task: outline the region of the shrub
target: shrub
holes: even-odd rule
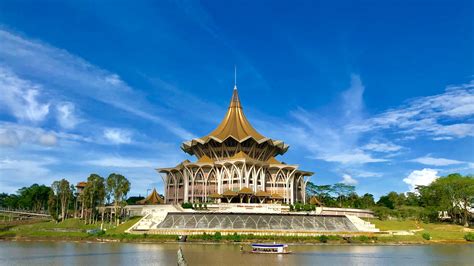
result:
[[[329,237],[325,235],[321,235],[320,237],[319,235],[319,241],[322,243],[327,243],[329,239]]]
[[[199,209],[203,209],[203,204],[201,203],[199,203]]]
[[[471,233],[466,233],[468,234],[464,235],[464,239],[467,241],[472,242],[474,242],[474,233],[470,232]]]
[[[379,219],[380,220],[387,220],[392,214],[392,210],[386,207],[377,206],[371,209],[374,211],[375,217],[376,215]]]
[[[182,208],[186,209],[190,209],[193,208],[193,204],[191,203],[183,203],[181,204]]]
[[[206,209],[207,210],[208,209],[207,206],[206,202],[203,206],[205,210]]]
[[[213,237],[215,241],[220,241],[222,238],[222,236],[220,232],[215,232],[214,236]]]
[[[423,239],[427,240],[431,240],[431,238],[430,234],[425,232],[425,233],[422,234]]]
[[[241,242],[241,236],[236,233],[235,233],[231,236],[230,240],[231,240],[235,242]]]
[[[294,211],[294,205],[291,204],[289,205],[290,211]]]
[[[208,241],[213,239],[213,235],[205,233],[202,234],[200,238],[203,240],[204,240]]]
[[[302,207],[300,203],[296,203],[295,206],[295,211],[299,212],[300,210],[301,212]]]

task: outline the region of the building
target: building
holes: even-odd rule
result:
[[[181,147],[184,152],[197,157],[197,161],[193,162],[186,160],[174,167],[157,169],[164,181],[166,203],[173,203],[192,202],[190,203],[215,201],[248,203],[279,202],[288,203],[305,202],[305,186],[313,172],[299,170],[297,165],[280,162],[274,157],[284,154],[290,147],[282,141],[268,138],[257,132],[249,122],[244,114],[236,86],[235,86],[228,110],[224,118],[218,127],[208,135],[188,141],[183,143]]]

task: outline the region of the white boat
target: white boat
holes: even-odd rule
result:
[[[288,254],[292,252],[288,250],[288,245],[286,244],[275,244],[277,243],[269,244],[258,243],[255,243],[251,244],[252,249],[252,253],[272,254]]]

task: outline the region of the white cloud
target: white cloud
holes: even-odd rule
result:
[[[412,162],[416,162],[427,165],[438,166],[447,166],[449,165],[462,164],[466,162],[456,160],[441,158],[436,158],[428,156],[423,156],[425,157],[421,157],[411,160]]]
[[[0,94],[2,95],[0,98],[0,108],[4,108],[19,120],[38,122],[44,120],[49,111],[49,103],[41,103],[39,99],[38,100],[41,86],[22,79],[17,76],[10,70],[1,66],[0,67]]]
[[[131,132],[127,130],[120,129],[114,128],[108,128],[104,130],[104,137],[109,141],[112,143],[117,144],[130,144],[132,141],[131,136]]]
[[[354,151],[349,151],[345,153],[335,154],[331,154],[323,155],[316,158],[321,159],[330,162],[335,162],[347,164],[361,164],[370,163],[385,162],[389,160],[384,159],[374,158],[371,156],[358,150],[352,150]]]
[[[15,123],[3,122],[0,121],[0,146],[13,147],[20,145],[24,143],[29,144],[36,144],[44,146],[50,146],[55,145],[61,140],[69,141],[92,142],[92,140],[79,135],[53,131],[47,131],[41,128],[37,127],[21,125]]]
[[[371,142],[373,143],[366,144],[366,145],[362,147],[362,149],[367,150],[369,150],[377,152],[395,152],[400,150],[404,147],[391,143],[391,142],[382,143],[378,142]]]
[[[99,159],[84,162],[91,165],[106,167],[127,168],[148,168],[152,169],[156,167],[157,167],[157,163],[149,160],[139,159],[133,158],[111,157],[107,157]]]
[[[56,105],[57,115],[57,119],[61,127],[68,129],[72,129],[73,128],[79,123],[79,119],[77,116],[76,112],[76,108],[74,104],[70,102],[61,102]]]
[[[430,184],[439,177],[438,175],[438,171],[433,169],[427,168],[425,168],[421,170],[415,170],[410,173],[407,177],[403,179],[403,183],[404,182],[410,186],[410,191],[415,191],[416,186],[420,185],[425,186]]]
[[[56,145],[58,141],[56,136],[53,134],[43,134],[39,136],[39,140],[38,141],[41,145],[46,146],[54,146]]]
[[[345,174],[344,173],[343,178],[340,182],[345,184],[348,185],[354,185],[358,184],[358,181],[351,176],[347,174]]]
[[[399,133],[412,136],[416,136],[420,134],[428,135],[437,140],[452,138],[462,138],[470,136],[474,136],[474,124],[461,122],[458,120],[472,117],[474,114],[474,80],[469,83],[454,87],[448,87],[444,93],[432,96],[418,98],[410,101],[405,105],[382,113],[366,120],[361,123],[354,123],[349,127],[355,132],[364,132],[394,128]]]
[[[19,145],[20,143],[20,139],[18,135],[15,131],[10,129],[5,129],[7,130],[0,131],[0,146],[13,147],[15,147]]]
[[[12,193],[24,186],[30,186],[34,182],[48,185],[52,183],[53,179],[51,172],[48,167],[52,164],[56,163],[56,160],[49,158],[41,157],[43,158],[28,158],[22,159],[4,158],[0,158],[0,184],[1,192],[7,192]]]
[[[282,124],[283,128],[277,127],[277,131],[271,133],[271,134],[288,140],[302,148],[307,149],[311,154],[310,158],[345,164],[359,164],[385,162],[388,159],[376,158],[370,153],[358,148],[359,134],[346,130],[346,125],[362,120],[364,111],[363,95],[364,89],[360,77],[356,75],[352,75],[350,88],[343,92],[340,99],[335,106],[330,106],[330,114],[325,115],[321,113],[310,112],[301,108],[291,113],[295,121],[290,124]],[[272,128],[274,125],[269,126],[265,125],[261,128]]]
[[[122,81],[118,75],[97,67],[79,57],[73,55],[64,50],[56,48],[42,42],[28,39],[4,30],[0,29],[0,42],[3,46],[0,50],[0,60],[6,62],[15,73],[24,73],[30,77],[40,80],[47,86],[50,93],[63,96],[65,91],[72,91],[78,95],[85,97],[89,97],[118,109],[160,125],[182,139],[190,139],[195,136],[175,122],[155,114],[167,112],[154,105],[150,104],[140,92],[132,88]],[[35,107],[36,111],[33,119],[42,120],[41,111],[47,114],[48,105],[39,104]],[[27,100],[35,99],[36,95],[33,89]]]
[[[372,177],[380,177],[383,175],[380,173],[373,172],[367,171],[355,171],[355,175],[358,177],[365,177],[363,178]]]

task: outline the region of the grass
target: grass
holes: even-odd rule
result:
[[[378,228],[382,231],[395,230],[413,230],[420,229],[420,223],[417,222],[413,220],[386,220],[382,221],[378,219],[368,219],[367,221],[371,222],[372,223]]]
[[[414,235],[380,235],[374,234],[366,236],[362,235],[350,237],[344,237],[335,235],[319,236],[270,236],[248,235],[223,235],[218,237],[213,235],[192,235],[188,237],[188,241],[195,242],[262,242],[275,241],[293,243],[331,243],[335,244],[350,243],[371,243],[392,244],[458,242],[468,242],[463,238],[467,233],[463,226],[441,223],[429,223],[427,224],[410,220],[401,221],[393,220],[382,221],[371,218],[370,222],[374,223],[381,231],[394,230],[417,230]],[[98,239],[113,240],[128,242],[139,242],[148,241],[153,242],[176,241],[177,235],[135,234],[129,234],[124,232],[142,218],[140,217],[134,217],[116,227],[109,224],[104,228],[108,228],[104,234],[98,235],[90,235],[85,231],[89,229],[96,229],[100,228],[100,224],[87,225],[82,221],[78,219],[70,219],[59,223],[48,221],[37,222],[29,224],[7,223],[0,223],[0,239],[5,238],[22,238],[41,239],[64,240],[94,240]],[[425,232],[431,236],[431,240],[426,240],[422,237]]]
[[[139,221],[142,217],[138,216],[137,217],[133,217],[128,220],[125,222],[114,228],[109,229],[107,230],[107,234],[113,234],[124,233],[125,231],[126,230]]]
[[[457,225],[445,223],[425,223],[412,220],[387,220],[383,221],[376,219],[371,219],[367,221],[369,221],[382,231],[395,230],[403,230],[407,231],[412,230],[420,230],[416,231],[414,236],[393,236],[400,241],[417,240],[423,239],[422,237],[424,233],[428,233],[431,237],[431,241],[437,242],[438,241],[462,241],[466,233],[466,228],[460,225]]]
[[[57,223],[53,221],[41,221],[30,224],[14,224],[12,223],[0,224],[0,238],[11,237],[41,238],[53,237],[62,238],[77,238],[82,239],[95,237],[85,232],[90,229],[99,229],[101,224],[86,224],[79,219],[68,219],[64,221]],[[121,234],[132,225],[138,221],[141,217],[135,217],[116,227],[114,227],[108,223],[105,227],[110,229],[106,230],[108,234]]]

